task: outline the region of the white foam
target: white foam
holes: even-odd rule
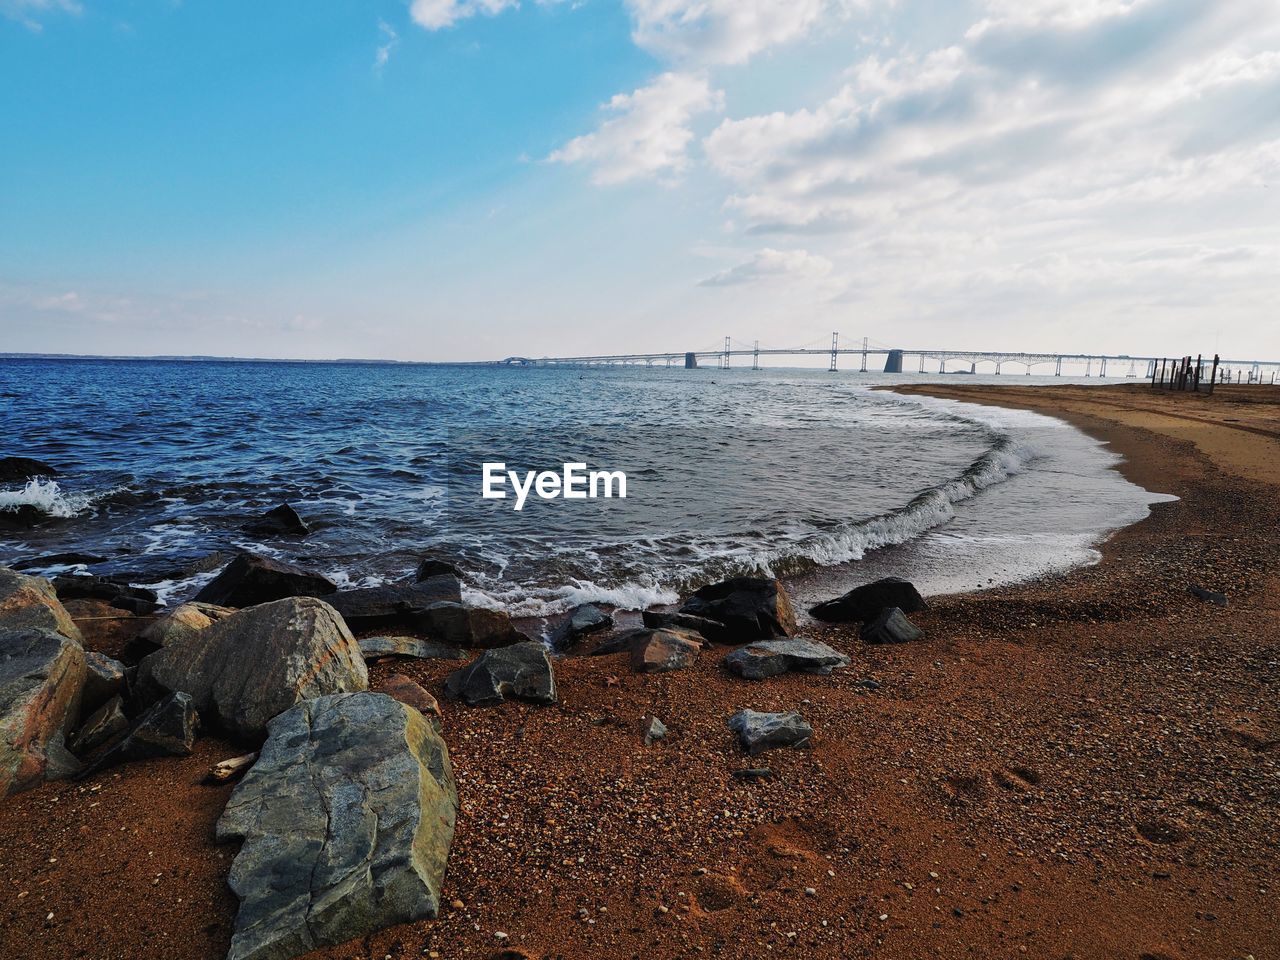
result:
[[[64,493],[56,481],[35,479],[28,482],[21,491],[0,491],[0,511],[15,512],[25,506],[29,506],[50,517],[63,518],[72,518],[85,510],[92,504],[94,497],[87,495]]]

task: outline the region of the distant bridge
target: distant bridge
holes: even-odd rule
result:
[[[861,372],[867,372],[869,359],[884,357],[883,372],[903,373],[910,366],[907,357],[917,359],[919,372],[925,373],[927,364],[937,363],[939,373],[977,373],[979,364],[990,365],[998,375],[1006,364],[1020,367],[1030,376],[1033,367],[1052,364],[1055,375],[1062,375],[1063,363],[1085,365],[1085,376],[1108,376],[1108,367],[1127,366],[1121,376],[1150,378],[1164,357],[1091,353],[1033,353],[1018,351],[1000,351],[894,348],[863,338],[853,346],[841,346],[839,334],[833,332],[829,346],[812,343],[794,347],[762,347],[757,340],[748,346],[726,336],[722,345],[691,351],[562,357],[535,357],[511,356],[489,364],[512,366],[621,365],[679,365],[690,369],[708,365],[723,369],[731,367],[735,358],[750,358],[750,369],[759,369],[761,357],[790,356],[821,356],[827,358],[829,371],[837,371],[841,357],[859,358]],[[1264,372],[1273,380],[1280,369],[1280,361],[1220,360],[1218,365],[1240,380],[1262,383]]]

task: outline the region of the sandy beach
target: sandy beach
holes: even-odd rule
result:
[[[1029,409],[1066,419],[1124,455],[1124,475],[1148,489],[1180,497],[1106,542],[1103,563],[1032,584],[939,599],[914,619],[926,632],[924,642],[867,648],[852,628],[805,622],[802,633],[847,653],[853,665],[828,677],[787,675],[756,684],[730,676],[718,664],[729,648],[709,647],[690,670],[650,676],[633,674],[620,656],[556,660],[559,705],[471,709],[441,698],[461,806],[438,920],[397,927],[308,956],[331,958],[488,958],[1029,957],[1180,960],[1274,956],[1280,941],[1280,627],[1280,542],[1280,389],[1221,386],[1213,397],[1155,392],[1145,385],[1023,387],[934,384],[895,390]],[[131,763],[80,782],[49,783],[0,803],[0,955],[36,958],[221,958],[228,948],[237,903],[224,882],[235,849],[213,843],[213,826],[233,787],[201,783],[213,763],[244,751],[236,744],[203,738],[193,756]],[[801,710],[815,729],[811,749],[745,757],[724,723],[739,708]],[[383,660],[370,668],[372,690],[394,673],[408,674],[436,695],[455,662]],[[83,602],[74,609],[91,648],[118,654],[131,624],[101,619]],[[645,747],[641,729],[652,715],[669,727],[667,739]],[[1225,609],[1189,595],[1191,584],[1227,594]],[[740,780],[734,770],[768,766],[769,779]]]

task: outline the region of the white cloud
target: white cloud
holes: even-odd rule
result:
[[[413,21],[427,30],[437,30],[449,27],[458,21],[481,14],[489,16],[494,16],[507,9],[518,6],[517,0],[412,0],[410,7],[410,15]]]
[[[848,0],[626,0],[633,22],[633,38],[638,45],[666,59],[699,64],[737,64],[770,47],[798,39],[806,35],[825,17],[843,12],[849,4]]]
[[[786,250],[763,248],[757,252],[747,261],[700,281],[702,286],[728,286],[769,281],[817,280],[826,277],[831,271],[833,266],[830,260],[802,249]]]
[[[616,94],[606,105],[613,117],[602,122],[594,132],[573,139],[549,156],[550,161],[565,163],[586,163],[593,167],[593,181],[598,184],[614,184],[646,176],[672,177],[683,172],[689,164],[688,147],[694,137],[690,124],[694,117],[723,107],[722,93],[712,90],[705,75],[668,72],[629,94]]]
[[[399,37],[397,31],[383,20],[379,19],[378,28],[383,41],[375,50],[374,71],[380,74],[389,61],[392,53],[399,43]]]
[[[41,16],[52,13],[63,13],[79,16],[84,10],[78,0],[0,0],[0,14],[6,18],[17,21],[33,31],[43,30]]]

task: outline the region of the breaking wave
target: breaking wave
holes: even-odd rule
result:
[[[24,507],[30,507],[49,517],[64,519],[75,517],[89,508],[95,499],[92,495],[65,493],[56,481],[35,479],[28,482],[21,491],[0,491],[0,512],[16,512]]]

